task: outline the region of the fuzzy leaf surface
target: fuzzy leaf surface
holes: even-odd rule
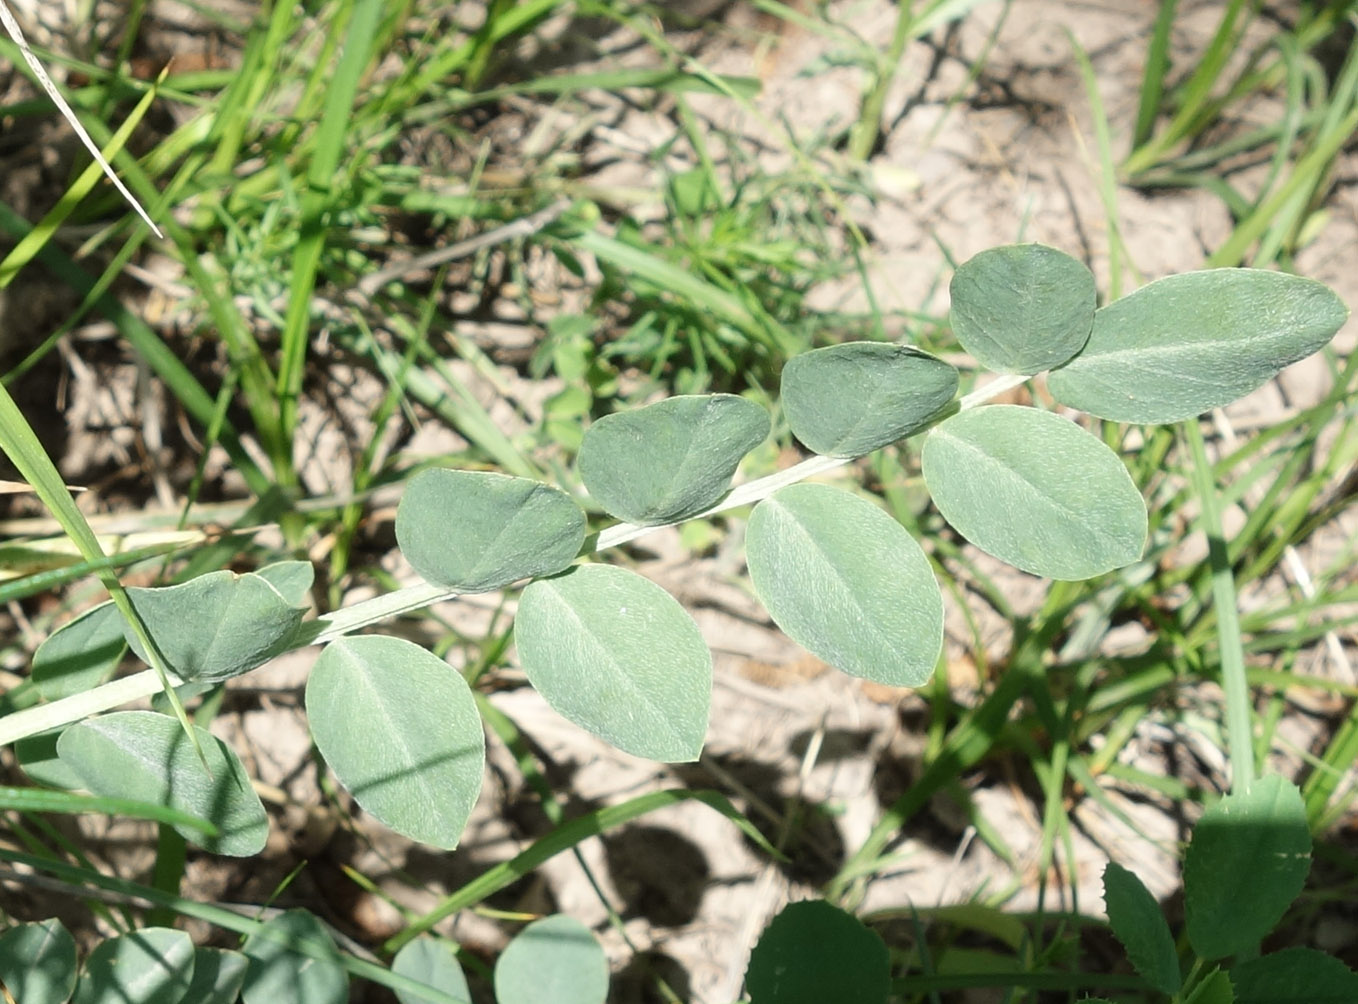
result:
[[[244,673],[287,651],[307,608],[290,602],[264,577],[255,573],[238,574],[224,570],[202,575],[176,586],[126,589],[129,597],[171,670],[185,681],[218,682]],[[129,627],[125,627],[125,639],[139,658],[149,662],[146,652]]]
[[[1254,781],[1244,793],[1227,795],[1205,811],[1196,826],[1184,860],[1186,927],[1189,940],[1199,955],[1209,960],[1227,957],[1252,948],[1271,931],[1301,891],[1310,867],[1311,842],[1303,799],[1298,787],[1272,774]]]
[[[81,788],[83,783],[79,776],[58,757],[57,743],[63,728],[56,728],[19,739],[14,744],[15,757],[26,775],[35,783],[44,787],[71,791]]]
[[[1108,420],[1132,423],[1168,423],[1187,419],[1229,403],[1255,390],[1286,366],[1319,350],[1333,338],[1348,316],[1348,310],[1334,292],[1320,282],[1276,272],[1233,268],[1200,271],[1162,278],[1098,310],[1088,343],[1080,354],[1048,377],[1048,388],[1058,401]]]
[[[638,525],[661,525],[693,516],[714,504],[726,491],[741,459],[768,436],[771,422],[766,411],[755,403],[732,394],[672,397],[639,409],[616,413],[598,420],[585,432],[578,456],[578,469],[586,489],[605,511],[621,520]]]
[[[840,489],[819,484],[797,484],[782,489],[760,502],[750,516],[746,540],[747,561],[753,588],[777,624],[793,640],[829,664],[849,674],[893,686],[920,686],[931,676],[941,650],[943,635],[943,606],[940,590],[922,548],[902,526],[875,505]]]
[[[392,960],[392,972],[429,985],[453,997],[471,1003],[471,994],[453,945],[445,940],[422,936],[406,944]],[[395,992],[401,1004],[428,1004],[429,998],[398,988]]]
[[[469,593],[497,590],[519,579],[556,573],[576,559],[585,537],[585,515],[564,492],[536,481],[494,473],[430,468],[411,479],[398,506],[395,530],[399,547],[416,572],[428,582]]]
[[[76,946],[73,938],[58,919],[53,918],[44,921],[20,924],[0,935],[0,980],[16,1001],[26,1004],[65,1004],[75,987],[77,972]]]
[[[240,952],[200,946],[195,952],[193,979],[183,1001],[195,1004],[233,1004],[237,1001],[246,976],[248,961]]]
[[[916,432],[936,416],[955,398],[959,380],[956,368],[912,347],[870,342],[851,342],[805,352],[790,359],[783,369],[780,393],[783,410],[793,434],[809,449],[818,454],[833,457],[860,457]]]
[[[515,637],[521,664],[531,683],[558,713],[627,753],[656,760],[676,762],[698,759],[706,731],[711,693],[711,655],[694,621],[666,591],[636,573],[610,565],[585,565],[553,578],[534,581],[523,591],[515,621]]]
[[[1079,352],[1089,338],[1096,308],[1095,278],[1085,264],[1054,248],[1029,242],[984,250],[957,268],[950,285],[952,327],[960,343],[979,363],[996,372],[1033,375],[1066,362]]]
[[[72,1004],[176,1004],[184,998],[192,980],[195,961],[194,945],[187,933],[166,928],[148,927],[106,940],[95,947],[88,958]]]
[[[215,838],[187,826],[175,828],[191,843],[215,853],[231,856],[252,856],[262,850],[268,833],[268,817],[238,757],[223,741],[194,725],[200,747],[212,774],[207,773],[176,719],[148,711],[127,711],[98,716],[68,727],[56,742],[59,759],[73,770],[88,790],[98,795],[133,799],[170,806],[216,824],[220,832]]]
[[[373,635],[340,638],[327,646],[315,663],[306,688],[306,713],[318,748],[343,785],[367,812],[399,833],[432,846],[450,848],[456,846],[481,787],[484,764],[484,734],[469,686],[457,670],[425,649],[403,639]]]
[[[1122,461],[1096,437],[1055,414],[1027,407],[996,404],[961,412],[932,429],[921,452],[924,480],[940,512],[964,537],[988,553],[1030,573],[1060,580],[1083,580],[1139,560],[1145,544],[1148,520],[1145,504]]]
[[[1155,898],[1135,874],[1111,861],[1105,868],[1103,879],[1105,904],[1113,933],[1123,945],[1131,962],[1141,976],[1152,986],[1168,995],[1177,993],[1181,985],[1181,975],[1172,932]]]
[[[349,978],[332,938],[317,918],[305,909],[292,909],[275,916],[247,939],[242,949],[249,961],[241,996],[244,1004],[346,1004],[349,998]]]
[[[890,970],[888,952],[882,939],[854,916],[823,901],[809,900],[789,904],[769,923],[752,952],[746,975],[746,987],[754,1004],[821,1004],[827,1000],[841,1004],[885,1004],[890,990]]]
[[[608,994],[609,977],[607,960],[602,948],[590,930],[574,918],[561,914],[555,914],[529,924],[506,947],[497,961],[494,972],[495,993],[498,1004],[539,1004],[548,1000],[555,1004],[603,1004]]]
[[[309,594],[314,582],[315,573],[314,566],[308,561],[291,560],[272,563],[258,569],[255,574],[269,582],[292,607],[304,607],[308,604]]]
[[[38,647],[33,656],[31,677],[40,694],[50,701],[86,691],[107,681],[113,674],[127,648],[124,632],[125,621],[111,600],[80,614],[50,634]]]

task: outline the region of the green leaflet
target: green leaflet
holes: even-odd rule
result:
[[[585,515],[565,493],[537,481],[493,473],[431,468],[410,479],[397,509],[396,540],[409,563],[428,582],[464,592],[482,592],[498,589],[518,580],[558,572],[574,561],[585,538]]]
[[[32,678],[42,696],[50,701],[92,689],[111,677],[127,648],[124,632],[126,622],[111,600],[85,612],[58,628],[39,645],[33,656]]]
[[[577,461],[581,478],[591,495],[606,512],[622,520],[639,525],[659,525],[687,518],[708,508],[725,493],[742,457],[765,439],[771,427],[767,412],[755,403],[731,394],[673,397],[639,409],[610,415],[594,423],[585,433]]]
[[[1084,264],[1056,249],[1039,244],[1017,244],[984,250],[959,267],[950,284],[952,327],[960,343],[980,363],[993,371],[1033,375],[1066,362],[1078,353],[1089,338],[1096,307],[1095,278]]]
[[[1227,795],[1206,810],[1196,826],[1183,863],[1187,935],[1195,951],[1206,960],[1218,959],[1256,948],[1260,940],[1271,931],[1302,890],[1310,865],[1311,841],[1302,797],[1296,786],[1275,775],[1254,780],[1244,793]]]
[[[895,686],[918,686],[927,681],[937,663],[943,640],[943,602],[937,583],[921,547],[902,526],[876,506],[837,488],[812,483],[785,487],[756,505],[749,522],[746,540],[747,561],[753,588],[777,624],[787,635],[821,659],[851,675]]]
[[[195,950],[193,980],[183,999],[184,1004],[235,1004],[246,976],[248,960],[239,952],[207,947],[200,947]]]
[[[851,342],[800,354],[786,362],[781,379],[781,403],[791,430],[807,448],[818,454],[835,457],[859,457],[921,430],[955,398],[959,380],[956,368],[912,347],[870,342]]]
[[[189,842],[224,856],[251,856],[262,850],[267,837],[269,819],[239,759],[225,743],[194,725],[197,737],[211,774],[207,772],[177,720],[168,716],[142,710],[106,714],[68,727],[57,741],[58,756],[92,793],[171,806],[218,825],[220,835],[211,838],[190,827],[175,827]]]
[[[340,781],[366,811],[399,833],[435,847],[455,847],[480,791],[484,761],[484,737],[470,688],[457,670],[418,645],[402,639],[369,635],[338,639],[326,647],[313,668],[306,690],[307,717],[318,747]]]
[[[238,574],[226,570],[208,573],[176,586],[127,589],[128,595],[169,668],[184,681],[218,682],[245,673],[287,650],[306,611],[304,592],[296,588],[303,576],[309,588],[311,565],[294,561],[306,571],[275,567],[271,572]],[[149,661],[141,644],[129,629],[124,636],[139,658]],[[286,597],[269,579],[276,576],[292,594]]]
[[[296,607],[305,607],[309,600],[309,593],[314,582],[314,568],[310,561],[289,560],[272,563],[258,569],[255,574],[269,582],[290,605]]]
[[[657,760],[675,762],[697,760],[706,731],[711,692],[711,655],[695,623],[676,600],[658,586],[635,573],[609,565],[582,565],[560,576],[534,581],[523,591],[515,621],[515,637],[520,661],[531,683],[558,713],[628,753]]]
[[[933,429],[925,441],[921,459],[925,482],[941,514],[967,539],[985,551],[1027,572],[1060,580],[1082,580],[1128,564],[1141,557],[1147,533],[1146,506],[1120,459],[1096,437],[1058,415],[1027,407],[996,405],[960,412]]]
[[[1108,420],[1135,423],[1167,423],[1188,419],[1252,392],[1286,366],[1319,350],[1333,338],[1348,316],[1348,310],[1332,291],[1319,282],[1281,273],[1250,269],[1217,269],[1164,277],[1097,311],[1089,340],[1081,354],[1049,375],[1048,387],[1058,401]]]
[[[393,972],[436,988],[453,997],[470,1003],[471,996],[465,976],[457,959],[456,946],[441,938],[421,937],[406,944],[396,955],[392,962]],[[398,988],[395,992],[401,1004],[427,1004],[428,998]]]
[[[494,972],[495,993],[498,1004],[603,1004],[608,994],[609,979],[608,964],[602,948],[589,929],[572,917],[556,914],[531,923],[510,942],[497,961]]]
[[[36,784],[53,789],[75,790],[81,787],[83,783],[77,774],[58,757],[56,748],[62,729],[58,728],[27,736],[16,741],[14,745],[15,756],[26,776]]]
[[[24,1004],[65,1004],[75,987],[77,971],[76,946],[73,938],[57,918],[18,925],[0,935],[0,980],[16,1002]]]
[[[1105,868],[1103,879],[1105,903],[1111,927],[1137,971],[1151,986],[1168,995],[1176,994],[1182,985],[1178,956],[1172,932],[1157,901],[1135,874],[1111,861]]]
[[[852,915],[822,900],[807,900],[787,905],[765,929],[751,954],[746,976],[746,987],[754,1004],[821,1004],[830,1000],[840,1004],[885,1004],[890,990],[890,969],[887,949],[881,938]]]
[[[333,940],[319,920],[305,909],[292,909],[275,916],[246,940],[242,950],[249,961],[241,996],[243,1004],[347,1004],[349,997],[349,979]]]
[[[195,961],[194,945],[187,933],[166,928],[146,927],[105,941],[95,947],[88,958],[72,1004],[177,1004],[184,998],[192,980]]]
[[[1358,999],[1358,976],[1339,959],[1325,952],[1305,947],[1291,947],[1239,963],[1231,968],[1230,975],[1234,990],[1232,1004],[1349,1004]]]

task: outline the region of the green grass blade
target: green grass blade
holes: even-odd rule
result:
[[[1249,0],[1230,0],[1212,39],[1182,91],[1178,103],[1178,108],[1171,121],[1157,137],[1137,147],[1124,163],[1124,172],[1133,177],[1159,162],[1169,150],[1199,130],[1203,113],[1211,98],[1211,93],[1218,85],[1228,59],[1234,52],[1246,26],[1237,27],[1237,20],[1249,5]]]
[[[98,163],[91,163],[63,194],[56,204],[16,245],[0,263],[0,289],[7,287],[19,271],[34,258],[51,239],[60,225],[89,193],[104,172]],[[147,112],[156,95],[155,90],[147,92],[128,118],[103,148],[103,155],[106,161],[112,161],[122,149],[128,138]]]
[[[1245,670],[1234,575],[1228,558],[1217,493],[1200,426],[1196,421],[1189,421],[1183,427],[1193,460],[1193,477],[1201,509],[1200,522],[1208,540],[1214,603],[1218,626],[1218,644],[1222,683],[1226,698],[1226,720],[1232,772],[1231,788],[1233,792],[1242,792],[1254,779],[1253,733],[1249,686]]]
[[[215,409],[215,403],[191,372],[153,330],[113,297],[105,295],[99,298],[99,309],[142,356],[194,419],[205,426],[211,422]],[[237,431],[227,422],[221,441],[235,465],[255,493],[262,496],[273,486],[273,479],[262,472],[241,445]],[[63,251],[50,244],[41,249],[37,257],[59,278],[81,295],[89,294],[96,282]],[[0,230],[20,238],[29,231],[31,225],[5,204],[0,203]]]
[[[149,820],[167,824],[188,826],[210,837],[218,835],[218,828],[211,822],[170,807],[126,799],[99,797],[68,792],[33,788],[0,787],[0,810],[72,814],[97,813]]]
[[[522,877],[556,855],[575,846],[585,839],[608,831],[663,807],[691,800],[705,804],[732,822],[770,856],[781,857],[759,831],[720,793],[708,790],[666,789],[637,797],[620,804],[593,811],[559,826],[511,860],[490,869],[445,899],[414,923],[385,943],[384,950],[394,952],[451,914],[474,905]]]
[[[156,235],[160,237],[160,232],[151,218],[118,178],[67,102],[30,49],[17,22],[4,3],[0,1],[0,22],[21,51],[22,61],[30,70],[35,79],[56,105],[63,116],[70,124],[83,144],[93,156],[99,167],[121,194]]]
[[[0,446],[79,549],[86,561],[99,566],[98,576],[131,629],[146,650],[162,688],[192,746],[206,767],[204,755],[181,702],[169,681],[169,675],[157,648],[117,577],[109,566],[96,535],[77,507],[62,478],[7,390],[0,384]]]
[[[1162,0],[1154,24],[1148,48],[1140,95],[1139,107],[1133,134],[1133,149],[1138,148],[1149,140],[1162,103],[1165,82],[1169,68],[1169,54],[1170,36],[1177,10],[1177,0]]]
[[[874,871],[887,845],[909,819],[927,804],[935,793],[981,759],[993,746],[1013,706],[1025,691],[1029,681],[1022,673],[1007,673],[981,704],[950,732],[942,748],[911,787],[887,809],[859,849],[847,859],[827,887],[826,899],[839,900],[848,893],[851,882]]]
[[[1094,123],[1100,168],[1098,186],[1105,214],[1108,233],[1109,271],[1109,284],[1108,297],[1111,302],[1121,296],[1122,273],[1125,265],[1136,272],[1122,237],[1116,196],[1117,184],[1108,119],[1102,102],[1095,73],[1090,59],[1073,34],[1067,28],[1066,33],[1084,83]]]
[[[154,544],[118,553],[95,562],[82,561],[54,569],[33,573],[11,581],[0,583],[0,605],[52,590],[93,573],[97,573],[106,569],[116,569],[152,558],[171,554],[196,546],[197,542],[180,542],[175,541]]]
[[[626,88],[646,88],[669,94],[699,93],[727,95],[733,94],[748,101],[759,94],[761,86],[758,78],[739,76],[720,76],[714,81],[710,77],[682,70],[634,68],[575,74],[546,76],[480,92],[470,99],[476,102],[499,100],[506,96],[524,94],[552,95],[567,94],[589,89],[614,91]]]
[[[325,216],[331,204],[338,168],[359,86],[363,82],[383,9],[382,0],[357,0],[349,23],[345,43],[329,89],[323,116],[319,125],[306,178],[306,190],[302,200],[302,232],[294,254],[288,306],[284,322],[280,363],[277,374],[280,435],[272,456],[279,481],[288,488],[296,481],[292,463],[292,432],[295,427],[310,335],[311,300],[325,242],[326,225]]]
[[[274,84],[274,71],[287,40],[292,33],[294,5],[284,2],[274,2],[268,8],[268,23],[261,25],[257,23],[247,41],[240,68],[220,100],[213,118],[213,129],[207,140],[215,152],[207,170],[212,175],[228,176],[241,159],[240,153],[251,117],[257,114],[269,90]]]
[[[797,347],[791,335],[778,327],[771,331],[735,295],[704,280],[699,276],[622,241],[592,230],[587,230],[571,235],[568,244],[586,251],[622,270],[640,277],[733,325],[753,340],[785,358],[794,353]]]

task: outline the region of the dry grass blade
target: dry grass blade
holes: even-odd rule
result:
[[[162,233],[132,194],[128,191],[94,143],[31,50],[17,21],[5,3],[0,0],[0,21],[21,51],[25,61],[37,77],[43,88],[73,128],[84,145],[120,193],[158,237],[164,237]]]

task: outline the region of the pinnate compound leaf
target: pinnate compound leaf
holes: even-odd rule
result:
[[[536,481],[494,473],[431,468],[411,478],[398,507],[395,529],[399,547],[416,572],[429,583],[470,593],[496,590],[518,580],[558,572],[570,564],[578,554],[585,537],[585,514],[564,492]]]
[[[956,368],[912,347],[870,342],[851,342],[803,353],[789,360],[782,372],[780,393],[782,406],[792,432],[809,449],[820,455],[845,458],[863,456],[922,429],[953,400],[960,380]]]
[[[1242,793],[1228,795],[1206,810],[1195,828],[1184,862],[1186,929],[1192,947],[1203,959],[1220,959],[1254,947],[1270,932],[1301,891],[1310,867],[1311,842],[1302,795],[1296,786],[1275,775],[1257,779]]]
[[[349,998],[349,978],[332,938],[318,919],[305,909],[292,909],[275,916],[248,938],[242,949],[249,961],[241,996],[244,1004],[346,1004]]]
[[[338,639],[327,646],[315,663],[306,688],[305,702],[310,727],[321,754],[359,804],[379,821],[409,838],[441,848],[455,847],[480,790],[484,765],[484,735],[469,685],[453,667],[421,647],[403,639],[370,635]]]
[[[1048,377],[1048,388],[1058,401],[1108,420],[1133,423],[1168,423],[1187,419],[1229,403],[1258,388],[1286,366],[1319,350],[1333,338],[1348,316],[1348,310],[1334,292],[1319,282],[1278,272],[1232,268],[1196,272],[1162,278],[1098,310],[1092,332],[1083,352]]]
[[[788,636],[827,663],[851,675],[893,686],[920,686],[930,677],[940,654],[943,637],[943,603],[938,586],[922,548],[901,525],[876,506],[837,488],[812,483],[785,487],[759,503],[750,516],[746,540],[747,564],[754,589],[774,620]]]
[[[200,947],[195,950],[195,960],[192,983],[183,998],[184,1004],[233,1004],[237,1001],[246,976],[248,961],[242,953],[216,948]]]
[[[609,977],[607,960],[602,948],[590,930],[577,920],[566,915],[556,914],[531,923],[508,944],[497,961],[494,972],[495,993],[498,1004],[540,1004],[549,1000],[555,1004],[603,1004],[608,994]]]
[[[984,366],[996,372],[1032,375],[1069,361],[1087,342],[1094,319],[1097,297],[1094,277],[1085,265],[1061,251],[1038,243],[1001,246],[980,252],[957,269],[950,286],[952,328],[962,346]]]
[[[1235,991],[1234,1004],[1351,1004],[1358,999],[1358,975],[1339,959],[1319,950],[1303,947],[1292,947],[1235,965],[1229,972]]]
[[[77,971],[76,948],[74,940],[58,919],[53,919],[17,925],[0,936],[0,983],[6,987],[14,1000],[23,1004],[65,1004],[75,987]]]
[[[840,1004],[885,1004],[890,990],[889,954],[881,938],[855,917],[823,901],[811,900],[789,904],[769,923],[752,952],[746,974],[746,985],[752,1004],[822,1004],[830,1000]]]
[[[707,509],[725,493],[741,459],[769,435],[770,421],[767,412],[755,403],[728,393],[698,396],[677,396],[637,409],[606,416],[586,430],[579,452],[578,467],[584,486],[604,510],[621,520],[640,525],[658,525],[678,521]]]
[[[431,937],[421,937],[405,944],[392,961],[392,972],[425,984],[459,1000],[470,1002],[471,996],[466,979],[457,957],[455,947],[445,940]],[[401,988],[394,991],[401,1004],[428,1004],[431,999]]]
[[[939,511],[956,530],[982,550],[1027,572],[1060,580],[1083,580],[1139,560],[1145,544],[1148,523],[1145,505],[1122,461],[1096,437],[1055,414],[1027,407],[994,405],[961,412],[931,430],[921,454],[924,479]]]
[[[219,682],[252,670],[287,650],[307,609],[302,603],[289,602],[269,580],[256,573],[239,574],[226,570],[204,574],[177,586],[127,589],[128,595],[169,668],[184,681]],[[140,659],[150,662],[141,643],[125,624],[125,638]]]
[[[224,742],[195,725],[195,734],[211,774],[205,769],[188,737],[174,718],[145,710],[106,714],[68,727],[56,742],[61,761],[72,769],[89,791],[100,796],[127,798],[173,807],[217,825],[219,832],[214,838],[187,826],[175,828],[191,843],[220,855],[251,856],[262,850],[268,834],[268,817],[238,757]]]
[[[1152,986],[1164,994],[1176,994],[1181,987],[1181,975],[1173,935],[1155,898],[1135,874],[1111,861],[1105,868],[1103,878],[1105,903],[1112,931],[1127,951],[1128,957],[1139,974]]]
[[[673,762],[697,760],[707,728],[711,691],[711,655],[696,624],[673,597],[650,581],[628,570],[608,565],[585,565],[553,578],[534,581],[523,592],[515,620],[515,635],[520,661],[531,683],[558,713],[624,751],[650,759]]]
[[[86,691],[107,681],[113,674],[127,649],[124,633],[125,620],[112,602],[108,601],[83,613],[54,631],[38,647],[33,656],[31,678],[44,699],[52,701]]]
[[[72,1004],[177,1004],[184,998],[192,980],[195,961],[195,950],[189,935],[184,932],[165,928],[149,927],[103,941],[90,953]]]

